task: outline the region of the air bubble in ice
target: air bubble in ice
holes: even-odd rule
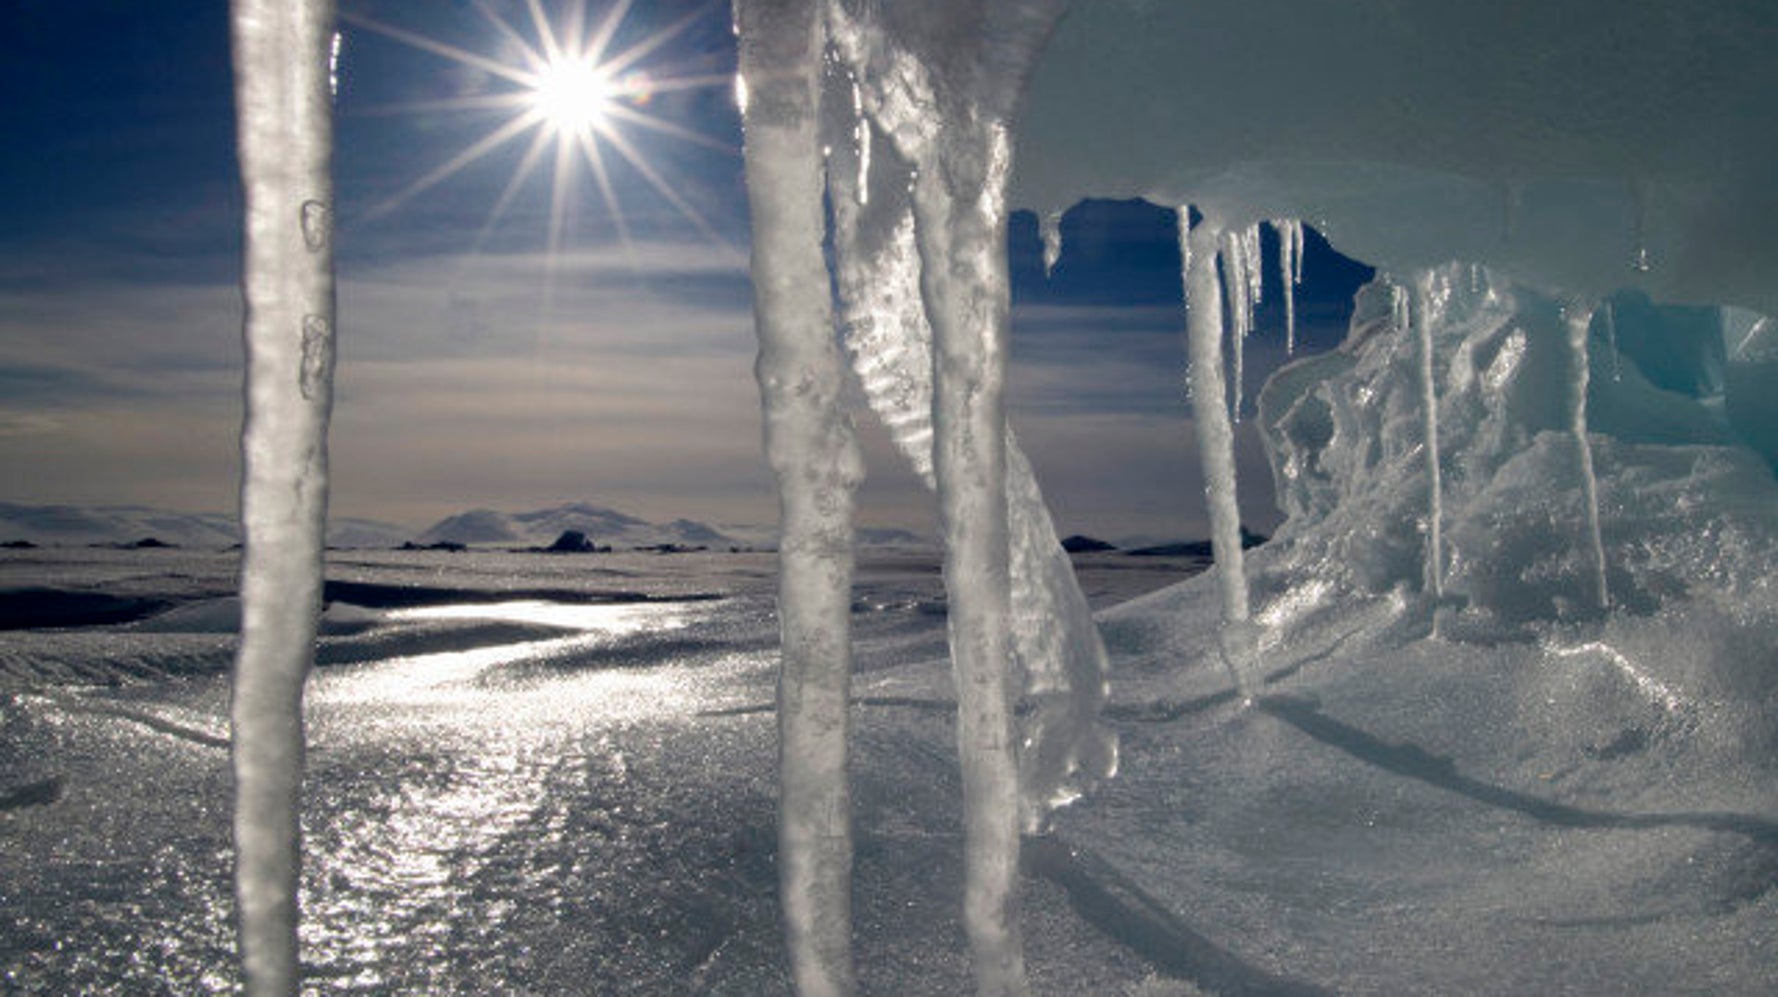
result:
[[[331,365],[332,344],[331,327],[327,317],[315,314],[304,316],[302,334],[302,355],[299,373],[299,388],[304,399],[313,400],[321,389]]]
[[[330,243],[332,229],[332,212],[326,204],[317,200],[307,200],[302,205],[300,211],[301,230],[306,247],[311,251],[321,251]]]

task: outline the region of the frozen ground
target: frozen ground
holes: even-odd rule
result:
[[[1206,579],[1151,593],[1196,567],[1100,555],[1080,562],[1118,666],[1111,713],[1124,744],[1122,773],[1100,793],[1061,814],[1050,837],[1028,840],[1022,918],[1037,993],[1767,993],[1778,962],[1778,815],[1770,769],[1723,742],[1735,728],[1703,703],[1667,703],[1599,647],[1635,648],[1634,633],[1548,629],[1507,644],[1424,638],[1413,606],[1384,598],[1331,611],[1308,592],[1261,602],[1271,680],[1256,706],[1237,704],[1203,652],[1216,598]],[[774,884],[771,557],[762,555],[601,557],[340,553],[329,576],[375,586],[423,585],[469,594],[423,607],[332,609],[312,690],[304,942],[313,993],[787,993]],[[68,552],[52,577],[37,552],[7,552],[4,582],[179,601],[182,607],[135,623],[0,635],[8,687],[0,720],[0,963],[9,993],[195,993],[232,987],[224,702],[229,556],[181,552]],[[971,987],[960,917],[961,848],[940,584],[930,556],[908,553],[867,562],[857,600],[857,938],[863,989],[880,994],[951,994]]]

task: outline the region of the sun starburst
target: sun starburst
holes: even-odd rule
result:
[[[529,135],[529,143],[473,241],[471,251],[479,251],[545,157],[553,151],[547,241],[552,261],[561,251],[578,169],[586,166],[626,252],[631,252],[632,238],[611,171],[619,159],[708,238],[725,243],[706,218],[652,165],[626,131],[636,127],[733,154],[736,147],[644,109],[654,96],[675,91],[731,85],[730,75],[664,75],[643,70],[641,63],[711,12],[713,0],[618,51],[613,44],[633,1],[616,0],[589,30],[585,0],[566,0],[553,21],[539,0],[522,0],[529,21],[530,35],[503,18],[488,0],[472,0],[472,6],[517,57],[498,58],[462,48],[358,13],[341,12],[344,22],[485,74],[500,88],[495,92],[382,107],[367,113],[438,111],[510,111],[493,129],[368,210],[360,221],[383,216],[505,146]]]

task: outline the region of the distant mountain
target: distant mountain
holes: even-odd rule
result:
[[[581,503],[573,503],[551,508],[515,514],[480,508],[443,519],[414,539],[418,544],[449,543],[547,547],[568,531],[579,532],[595,545],[624,549],[665,545],[700,546],[723,549],[743,543],[705,524],[685,519],[658,524],[612,509]]]
[[[932,544],[930,540],[906,529],[887,527],[859,527],[855,532],[856,543],[860,546],[922,546]]]
[[[150,538],[179,547],[227,547],[240,541],[239,526],[234,516],[220,513],[182,513],[142,506],[33,505],[0,502],[0,542],[22,540],[41,545],[127,544]],[[375,547],[395,545],[408,536],[410,531],[391,524],[362,519],[336,518],[328,523],[328,544],[337,547]]]
[[[1188,557],[1213,558],[1212,542],[1208,540],[1177,541],[1154,544],[1129,549],[1125,552],[1132,556]],[[1269,537],[1251,532],[1244,525],[1240,527],[1241,547],[1248,549],[1264,544]]]

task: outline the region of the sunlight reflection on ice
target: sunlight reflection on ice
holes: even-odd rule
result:
[[[645,631],[683,627],[687,622],[681,607],[672,604],[640,603],[580,605],[536,600],[527,600],[488,604],[453,604],[393,610],[385,615],[390,621],[465,620],[496,620],[544,625],[599,632],[608,636],[621,636]]]
[[[714,603],[593,605],[515,602],[406,609],[383,614],[388,623],[420,630],[489,620],[568,628],[580,632],[447,653],[414,654],[318,672],[310,696],[317,810],[330,816],[306,828],[313,858],[305,876],[303,942],[314,973],[339,991],[387,992],[396,986],[437,993],[486,953],[512,922],[560,904],[561,878],[577,874],[560,866],[532,869],[511,857],[564,846],[569,799],[598,819],[626,828],[618,803],[602,811],[628,777],[614,730],[689,714],[733,693],[734,676],[749,667],[769,667],[770,656],[738,654],[693,661],[675,649],[673,633],[733,610]],[[393,754],[387,746],[399,743],[417,747]]]
[[[391,611],[389,621],[493,620],[555,626],[582,630],[575,635],[447,652],[393,657],[326,677],[316,686],[315,699],[322,703],[388,706],[478,706],[514,721],[546,722],[640,713],[655,715],[685,706],[687,675],[670,668],[564,670],[543,682],[504,677],[502,671],[521,664],[552,663],[571,664],[575,656],[625,638],[683,629],[693,621],[683,606],[655,604],[577,605],[529,601],[491,604],[461,604]]]

